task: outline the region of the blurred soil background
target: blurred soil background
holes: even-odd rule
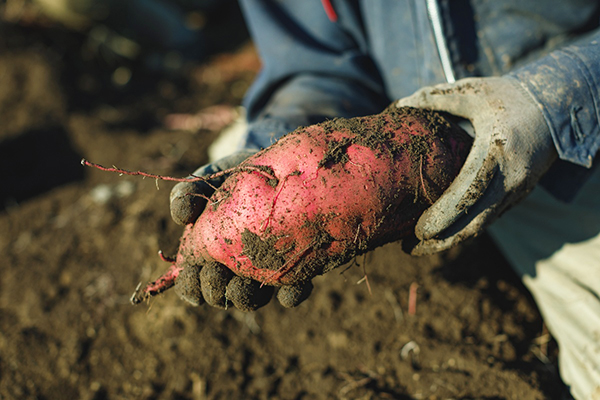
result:
[[[174,254],[182,229],[171,221],[167,204],[171,183],[105,173],[80,166],[80,158],[107,165],[183,177],[207,161],[207,147],[235,117],[243,95],[261,66],[235,2],[178,1],[188,27],[201,33],[209,45],[204,53],[187,59],[169,51],[152,49],[98,23],[76,28],[48,17],[39,4],[24,0],[0,0],[0,201],[0,399],[556,399],[561,389],[555,370],[556,350],[529,295],[486,236],[440,256],[413,258],[402,253],[398,244],[385,246],[315,281],[312,298],[294,310],[284,309],[275,301],[255,313],[188,306],[170,291],[134,308],[128,301],[138,282],[155,279],[165,268],[156,251]]]

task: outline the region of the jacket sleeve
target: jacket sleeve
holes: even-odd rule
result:
[[[572,198],[589,173],[600,144],[600,29],[572,44],[555,51],[536,61],[512,72],[509,74],[520,80],[537,101],[551,132],[560,160],[549,172],[553,179],[543,179],[542,184],[554,194],[566,201]]]
[[[358,13],[352,1],[338,3],[336,10],[338,18],[336,22],[330,21],[319,0],[281,0],[277,1],[259,0],[242,0],[241,5],[250,31],[263,63],[261,71],[245,97],[244,104],[248,113],[249,130],[242,146],[248,148],[261,148],[269,146],[276,139],[299,126],[312,124],[334,117],[347,117],[378,113],[389,103],[379,74],[367,51],[367,45]]]

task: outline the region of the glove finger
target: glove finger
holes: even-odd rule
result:
[[[313,285],[311,281],[295,285],[284,286],[280,288],[277,294],[277,298],[280,303],[283,307],[290,308],[296,307],[309,297],[313,289]]]
[[[483,231],[484,227],[488,225],[496,216],[496,212],[495,208],[489,208],[474,218],[460,231],[450,236],[443,239],[431,239],[422,241],[416,244],[409,252],[411,255],[416,256],[430,255],[447,250],[465,241],[466,240],[476,236]]]
[[[415,228],[415,235],[421,240],[431,239],[447,229],[466,213],[470,212],[470,208],[479,201],[486,191],[490,183],[498,171],[498,167],[495,155],[486,149],[490,148],[486,143],[480,144],[476,141],[460,172],[449,187],[435,203],[423,213],[419,219]]]
[[[465,79],[459,82],[451,84],[441,84],[430,87],[426,87],[419,90],[412,95],[397,101],[397,107],[407,106],[419,108],[423,108],[446,112],[456,116],[472,120],[476,116],[472,115],[472,110],[478,110],[483,106],[481,98],[477,94],[481,91],[480,87],[481,83],[471,79]]]
[[[194,265],[188,265],[180,272],[175,281],[175,291],[180,298],[195,306],[199,306],[205,302],[204,298],[202,294],[200,278],[201,267]]]
[[[425,240],[415,244],[408,252],[413,255],[426,255],[449,249],[470,238],[474,237],[483,232],[484,228],[496,219],[513,201],[513,195],[506,193],[504,178],[502,174],[498,173],[493,178],[484,194],[476,204],[453,225],[436,238]]]
[[[261,283],[251,279],[238,276],[234,276],[230,281],[226,289],[226,298],[233,303],[235,307],[242,311],[254,311],[263,306],[269,303],[274,291],[274,287],[265,285],[261,287]]]
[[[180,182],[173,187],[170,196],[170,210],[172,219],[179,225],[186,225],[195,221],[202,211],[207,203],[206,199],[198,194],[208,197],[215,191],[204,182]]]
[[[227,285],[234,276],[233,272],[217,262],[213,262],[204,266],[200,272],[200,279],[202,294],[207,304],[219,308],[227,308],[226,291]]]

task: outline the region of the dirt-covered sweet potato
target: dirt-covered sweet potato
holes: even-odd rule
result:
[[[470,139],[463,131],[434,112],[391,106],[379,115],[346,119],[337,119],[298,129],[244,162],[212,196],[206,208],[194,224],[187,227],[181,241],[177,262],[190,264],[218,262],[237,274],[269,285],[292,284],[309,279],[349,261],[355,256],[411,233],[420,214],[439,197],[458,173],[469,150]]]
[[[133,301],[138,302],[171,286],[184,267],[218,263],[240,276],[252,279],[267,285],[292,285],[305,282],[383,244],[411,235],[418,218],[444,191],[458,173],[470,148],[471,139],[464,131],[435,112],[411,108],[397,108],[392,105],[380,114],[348,119],[339,118],[315,125],[299,128],[240,164],[214,193],[197,221],[185,228],[177,256],[168,272],[134,296]]]

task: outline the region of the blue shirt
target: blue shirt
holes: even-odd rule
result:
[[[244,99],[248,112],[249,130],[243,144],[244,148],[263,148],[299,126],[312,124],[334,117],[350,117],[378,113],[392,101],[409,95],[421,87],[444,82],[448,79],[448,64],[455,79],[473,76],[499,76],[508,74],[520,80],[535,97],[547,122],[560,158],[542,180],[542,185],[557,197],[566,200],[573,197],[588,175],[600,143],[599,111],[600,59],[599,1],[589,0],[396,0],[240,0],[248,25],[263,62],[263,68]],[[331,4],[329,16],[321,3]],[[432,10],[439,11],[439,17],[432,15]],[[438,30],[443,36],[436,36],[436,23]]]

